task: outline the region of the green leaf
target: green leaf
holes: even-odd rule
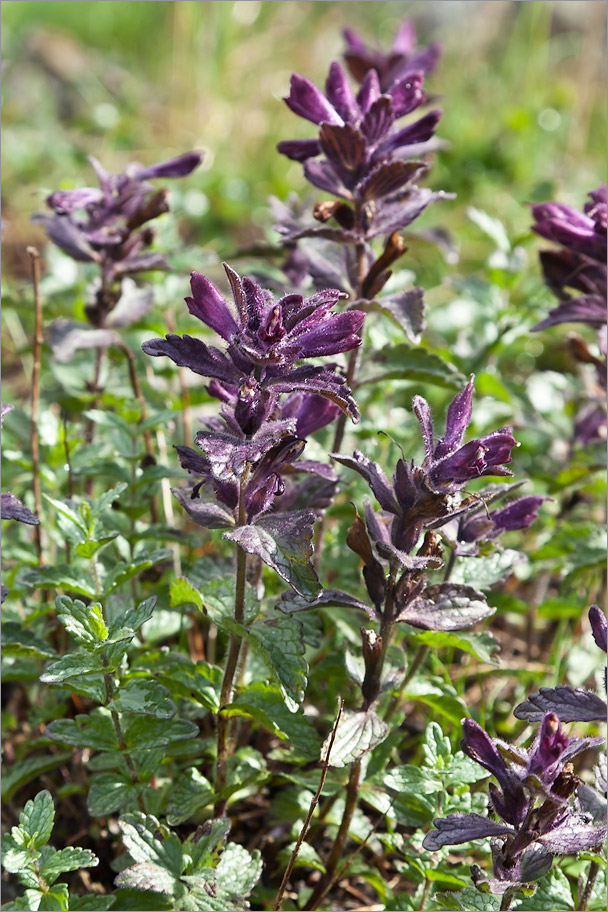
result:
[[[57,684],[76,676],[102,673],[106,670],[100,654],[94,654],[81,651],[77,653],[67,653],[58,660],[50,664],[40,678],[43,683],[52,684]]]
[[[179,838],[173,834],[154,817],[140,813],[124,814],[119,821],[119,825],[122,835],[123,843],[129,854],[136,863],[152,862],[164,869],[176,878],[182,873],[182,848]],[[145,889],[155,889],[153,886]]]
[[[241,901],[247,897],[259,879],[262,869],[262,862],[260,853],[256,851],[251,854],[240,845],[230,842],[226,847],[219,862],[216,873],[218,887],[221,892],[229,897],[239,910],[245,904]]]
[[[157,672],[157,676],[167,687],[174,698],[181,697],[198,703],[216,714],[219,709],[222,678],[222,671],[217,666],[212,666],[205,662],[199,661],[194,665],[181,655],[180,662],[172,662],[165,667],[161,666]]]
[[[295,713],[288,709],[277,686],[256,682],[239,694],[234,702],[222,710],[223,714],[248,716],[263,724],[278,737],[288,742],[306,757],[317,759],[320,754],[321,741],[319,735],[309,719],[301,710]]]
[[[300,847],[296,860],[294,864],[294,868],[304,867],[308,868],[312,868],[325,874],[326,869],[320,857],[315,849],[309,843],[303,842]],[[293,842],[288,846],[281,850],[278,856],[278,861],[284,869],[287,865],[297,843]]]
[[[170,607],[178,607],[184,604],[193,604],[202,610],[203,604],[203,600],[200,593],[195,588],[189,580],[183,577],[178,577],[171,582],[170,587]]]
[[[371,383],[381,383],[395,379],[428,383],[452,389],[461,390],[466,381],[455,366],[423,348],[402,343],[392,346],[387,346],[372,355],[368,362],[368,373],[373,370],[374,376],[365,376],[357,385],[358,387]]]
[[[121,684],[117,694],[107,707],[117,712],[131,712],[154,716],[160,719],[171,719],[177,713],[177,708],[170,696],[168,689],[150,678],[133,678],[125,684]]]
[[[103,583],[106,596],[110,594],[120,587],[126,582],[148,569],[172,558],[173,552],[168,549],[158,549],[147,554],[147,556],[139,556],[134,558],[132,562],[117,564],[112,571],[108,572]]]
[[[37,908],[42,912],[48,910],[60,910],[60,912],[67,912],[69,897],[67,884],[63,883],[59,883],[54,885],[48,892],[43,892],[40,898],[39,904]],[[30,891],[26,891],[28,894]]]
[[[444,693],[435,693],[425,690],[424,685],[419,691],[414,682],[410,682],[407,692],[403,693],[402,697],[406,700],[412,700],[420,702],[429,707],[442,716],[446,718],[455,726],[459,726],[462,718],[468,715],[467,708],[461,699]]]
[[[83,896],[70,896],[69,901],[69,912],[105,912],[113,907],[116,900],[114,895],[98,895],[90,894]],[[124,909],[124,906],[117,906],[117,909]]]
[[[96,647],[108,638],[108,629],[104,621],[101,604],[95,602],[88,605],[77,599],[73,600],[66,596],[58,596],[56,600],[56,614],[68,632],[79,642],[86,646]]]
[[[178,719],[167,720],[148,716],[136,716],[128,722],[124,731],[124,735],[127,746],[132,750],[146,750],[158,747],[162,747],[174,742],[185,740],[196,737],[199,733],[199,727],[194,723],[186,720]]]
[[[29,839],[31,847],[36,849],[46,844],[52,832],[55,813],[52,798],[48,790],[43,790],[36,795],[34,799],[28,801],[19,816],[19,825],[25,833]]]
[[[450,578],[450,582],[458,583],[482,589],[487,589],[513,572],[515,567],[526,560],[526,556],[514,549],[497,550],[490,555],[475,557],[461,557],[456,562]]]
[[[429,774],[429,770],[410,765],[407,765],[389,770],[387,773],[377,773],[373,781],[382,783],[388,788],[401,792],[407,791],[419,794],[433,794],[438,792],[438,786],[436,778]]]
[[[111,541],[113,541],[118,535],[118,531],[113,531],[97,539],[79,543],[75,547],[75,553],[79,556],[85,559],[89,559]]]
[[[5,767],[1,782],[1,794],[4,801],[9,800],[18,789],[32,780],[71,759],[72,753],[65,753],[49,754],[43,756],[29,757],[22,760],[10,767]]]
[[[128,487],[127,483],[121,482],[109,490],[103,493],[98,497],[93,499],[90,504],[91,508],[91,518],[96,519],[112,505]]]
[[[511,249],[511,245],[503,223],[498,219],[491,216],[485,211],[469,206],[466,211],[468,218],[478,226],[495,244],[498,249],[504,253],[508,253]]]
[[[463,890],[451,892],[448,894],[439,894],[434,897],[434,901],[439,905],[441,909],[455,910],[460,910],[460,912],[498,912],[501,904],[501,897],[499,896],[480,892],[475,888],[466,886]]]
[[[562,871],[555,867],[538,882],[536,890],[533,896],[529,896],[522,898],[518,896],[512,905],[512,909],[519,909],[526,912],[545,912],[549,909],[553,912],[560,912],[576,908],[573,902],[572,893],[568,879]]]
[[[234,576],[227,577],[211,576],[202,583],[200,595],[202,599],[204,608],[214,623],[219,624],[223,618],[234,618],[235,580]],[[246,584],[245,598],[244,620],[247,625],[259,614],[260,604],[252,586]]]
[[[116,636],[118,632],[124,628],[136,631],[147,621],[152,617],[157,601],[157,596],[150,596],[135,607],[130,607],[117,616],[110,625],[109,632],[112,637]]]
[[[201,808],[205,807],[214,800],[215,794],[213,787],[205,777],[194,767],[190,767],[180,773],[169,796],[166,817],[169,825],[176,826],[195,815]]]
[[[19,584],[36,588],[63,589],[88,598],[94,601],[97,597],[94,581],[77,568],[62,564],[24,569],[19,572],[18,577]]]
[[[110,714],[105,708],[99,707],[87,715],[78,715],[73,719],[57,720],[50,723],[45,730],[46,735],[54,740],[77,747],[99,750],[119,750],[115,731]]]
[[[33,656],[41,658],[50,658],[56,654],[54,649],[28,629],[21,624],[13,621],[2,621],[1,633],[2,651],[4,656]]]
[[[43,877],[50,886],[62,873],[83,868],[98,866],[99,860],[91,850],[68,846],[52,854],[41,867],[40,872]]]
[[[43,496],[61,515],[67,519],[83,534],[84,538],[86,538],[88,531],[87,525],[84,523],[80,514],[74,507],[70,501],[62,501],[55,499],[44,493]]]
[[[383,741],[389,733],[389,728],[377,715],[372,709],[366,711],[354,712],[344,712],[338,724],[333,745],[329,759],[329,766],[342,767],[357,759]],[[326,739],[322,747],[321,760],[325,761],[331,740],[331,733]]]
[[[498,663],[495,653],[500,650],[500,645],[494,636],[488,632],[472,634],[460,633],[449,633],[441,631],[420,631],[412,628],[412,633],[408,628],[408,637],[413,644],[430,646],[434,649],[447,648],[455,648],[468,653],[483,662],[497,665]]]
[[[142,890],[131,888],[120,888],[115,891],[115,910],[122,912],[165,912],[174,908],[173,904],[167,896],[155,893],[148,890]]]
[[[156,863],[149,861],[143,861],[127,868],[118,875],[115,880],[115,885],[130,887],[139,890],[146,890],[173,895],[176,891],[178,884],[177,877],[166,868]]]
[[[87,808],[92,816],[104,816],[113,813],[123,807],[130,801],[136,799],[142,788],[141,786],[136,786],[132,781],[129,774],[118,771],[113,771],[93,776],[87,799]]]
[[[219,625],[229,632],[234,632],[246,639],[252,648],[262,659],[280,688],[287,705],[292,712],[296,712],[304,697],[307,681],[308,666],[304,658],[305,648],[302,637],[302,626],[296,618],[275,613],[273,617],[255,622],[248,629],[226,618],[222,619]]]

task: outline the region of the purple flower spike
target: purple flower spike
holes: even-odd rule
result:
[[[361,311],[333,312],[334,306],[345,294],[335,289],[325,289],[306,299],[297,294],[289,294],[275,301],[270,293],[248,278],[242,278],[224,263],[234,301],[233,310],[218,290],[206,277],[193,272],[191,281],[192,297],[186,298],[190,312],[222,337],[227,344],[225,353],[189,336],[168,335],[165,339],[152,339],[142,345],[143,351],[154,356],[168,356],[177,364],[216,381],[210,392],[234,406],[233,416],[242,432],[248,436],[254,434],[276,412],[279,393],[286,392],[325,397],[354,420],[358,420],[357,407],[343,378],[330,367],[296,366],[300,360],[322,356],[330,356],[356,348],[362,342],[359,333],[365,314]],[[307,414],[312,406],[311,400],[299,400],[292,417],[300,419],[305,429],[323,427],[334,412],[320,407],[317,421]]]
[[[525,816],[528,804],[523,788],[518,778],[508,767],[494,743],[483,729],[473,719],[464,719],[463,724],[464,737],[460,747],[464,753],[495,776],[502,788],[502,793],[494,787],[490,788],[490,793],[494,807],[501,818],[514,826],[520,825]]]
[[[607,270],[606,262],[607,250],[607,208],[606,186],[601,186],[589,194],[591,199],[586,204],[582,213],[560,204],[549,202],[533,206],[532,210],[535,221],[533,229],[537,234],[560,245],[560,249],[541,251],[540,256],[546,283],[562,303],[549,313],[548,317],[532,328],[535,332],[564,322],[582,322],[600,326],[606,324]]]
[[[479,541],[487,541],[498,537],[506,532],[527,528],[536,520],[540,506],[545,500],[553,500],[549,497],[531,495],[514,500],[506,506],[490,513],[480,512],[464,520],[461,524],[458,536],[460,542],[471,543]]]
[[[88,187],[54,192],[45,200],[54,215],[36,214],[32,220],[43,223],[48,238],[69,256],[80,262],[94,262],[100,267],[101,281],[93,303],[87,305],[86,312],[91,323],[101,328],[120,299],[122,279],[126,276],[158,269],[168,269],[169,265],[162,254],[148,250],[154,240],[154,233],[147,223],[168,211],[167,190],[155,190],[150,179],[182,177],[192,172],[202,160],[202,154],[191,152],[146,168],[136,163],[129,164],[121,174],[108,173],[94,157],[89,158],[99,180],[99,188]]]
[[[433,111],[401,130],[396,127],[396,121],[424,103],[423,73],[411,71],[396,81],[383,94],[375,68],[369,68],[365,75],[359,92],[355,98],[342,67],[333,61],[326,81],[325,94],[308,80],[297,74],[292,74],[290,94],[284,100],[293,113],[319,125],[318,139],[283,141],[278,146],[279,152],[304,164],[304,175],[315,186],[355,204],[348,220],[348,228],[354,238],[392,232],[410,223],[437,195],[420,192],[412,182],[427,169],[424,162],[404,161],[410,154],[420,154],[429,148],[441,111]],[[390,227],[375,217],[370,202],[381,199],[390,212]]]
[[[607,623],[606,616],[597,605],[592,605],[589,611],[589,619],[591,626],[594,639],[598,647],[606,653],[607,651]]]

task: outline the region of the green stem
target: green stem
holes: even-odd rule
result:
[[[127,750],[127,745],[126,741],[118,713],[113,710],[110,710],[112,720],[118,744],[126,762],[132,782],[136,788],[139,784],[139,779],[134,762]],[[107,697],[106,706],[110,703],[114,695],[114,683],[112,673],[110,672],[104,675],[105,680]],[[142,793],[138,792],[137,799],[138,805],[143,814],[147,813]]]

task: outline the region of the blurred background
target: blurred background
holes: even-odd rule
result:
[[[203,166],[185,181],[171,182],[171,192],[183,242],[202,246],[213,259],[225,257],[236,246],[253,242],[272,225],[266,202],[270,193],[284,199],[290,189],[308,193],[300,167],[274,151],[279,140],[313,135],[313,126],[295,117],[282,102],[294,69],[322,86],[331,60],[339,59],[343,45],[340,29],[349,24],[371,42],[389,46],[402,19],[414,20],[421,45],[440,40],[445,53],[426,86],[444,112],[438,133],[446,145],[437,155],[427,184],[458,194],[457,199],[428,209],[420,224],[442,223],[452,231],[470,268],[474,268],[480,231],[464,214],[469,203],[500,217],[514,236],[529,229],[527,201],[554,198],[581,208],[585,193],[604,179],[606,167],[606,3],[581,0],[516,2],[465,0],[410,2],[309,2],[305,0],[217,2],[36,2],[11,0],[2,4],[3,109],[2,190],[4,273],[19,279],[30,271],[24,245],[46,243],[39,227],[30,225],[31,214],[44,208],[44,197],[54,189],[96,184],[86,156],[94,153],[109,170],[120,171],[129,160],[151,163],[192,148],[205,150]]]

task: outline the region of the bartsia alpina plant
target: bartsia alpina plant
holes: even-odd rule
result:
[[[437,42],[426,48],[418,48],[415,25],[407,19],[398,28],[391,48],[387,51],[367,45],[362,37],[353,28],[344,28],[343,33],[346,45],[343,55],[351,74],[356,81],[362,82],[371,69],[377,73],[382,91],[386,91],[396,81],[418,72],[429,73],[434,70],[441,52],[441,47]]]

